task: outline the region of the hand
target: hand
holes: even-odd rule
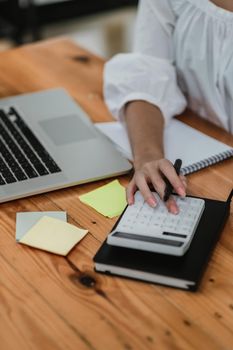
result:
[[[175,192],[180,196],[185,197],[187,184],[186,183],[186,178],[182,175],[177,175],[175,170],[171,162],[166,159],[152,160],[148,159],[145,161],[135,161],[134,167],[135,171],[134,175],[132,179],[127,188],[127,200],[129,205],[134,203],[134,193],[139,189],[145,200],[151,207],[155,207],[157,204],[156,200],[151,191],[149,186],[150,184],[159,195],[162,200],[163,198],[166,185],[163,178],[166,177],[169,181],[173,187]],[[178,214],[179,209],[174,199],[171,195],[166,204],[168,211],[174,214]]]

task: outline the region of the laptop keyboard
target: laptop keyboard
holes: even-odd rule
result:
[[[8,113],[1,109],[0,110],[0,185],[12,183],[55,173],[61,172],[61,170],[54,160],[46,150],[31,130],[23,120],[13,106]]]

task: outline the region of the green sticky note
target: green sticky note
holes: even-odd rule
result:
[[[80,196],[80,200],[84,203],[90,206],[103,215],[112,218],[120,215],[123,211],[127,204],[126,199],[125,188],[120,184],[118,180],[114,180],[108,184],[101,187],[95,190]]]

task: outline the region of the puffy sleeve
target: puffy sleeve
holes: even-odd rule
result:
[[[176,18],[171,5],[170,0],[141,0],[139,4],[135,30],[134,49],[132,53],[118,54],[107,62],[104,69],[104,93],[105,101],[114,117],[124,119],[124,107],[126,103],[135,100],[143,100],[155,105],[160,109],[164,117],[166,123],[174,116],[182,112],[186,106],[186,101],[177,83],[173,49],[173,34],[176,22]]]

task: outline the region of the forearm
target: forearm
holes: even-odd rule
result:
[[[127,189],[127,199],[129,204],[133,204],[135,191],[139,189],[145,200],[150,206],[155,207],[156,205],[156,200],[149,187],[150,183],[162,199],[164,198],[165,184],[164,177],[168,179],[175,191],[181,196],[185,196],[185,190],[186,186],[185,179],[178,176],[172,164],[164,158],[163,145],[163,138],[164,120],[160,109],[147,102],[141,101],[134,101],[127,104],[125,112],[125,118],[129,136],[132,147],[134,158],[134,165],[135,173]],[[174,214],[178,214],[179,210],[175,201],[172,197],[166,202],[167,209]]]
[[[135,164],[140,163],[143,158],[144,161],[154,159],[154,160],[159,159],[164,157],[163,144],[163,136],[164,120],[161,112],[158,108],[151,104],[147,102],[143,101],[134,101],[129,103],[126,107],[125,114],[125,118],[130,141],[133,152]]]

